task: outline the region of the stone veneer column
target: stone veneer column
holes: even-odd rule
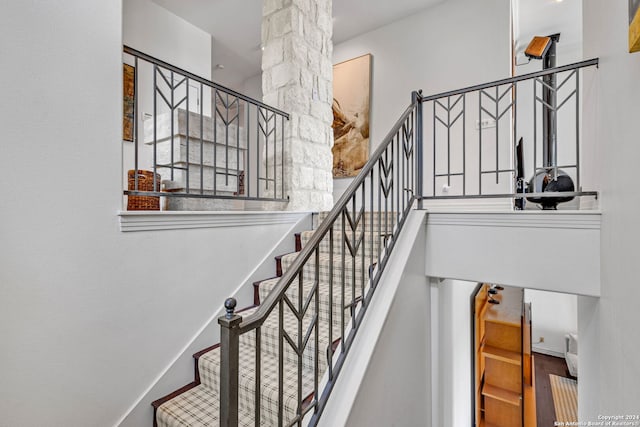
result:
[[[285,193],[290,196],[289,210],[329,210],[333,205],[332,151],[333,135],[331,126],[333,118],[332,111],[332,0],[263,0],[262,39],[263,52],[262,59],[262,82],[264,102],[289,113],[291,117],[285,131]]]

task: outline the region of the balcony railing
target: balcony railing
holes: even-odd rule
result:
[[[124,194],[132,201],[164,199],[167,210],[206,210],[214,206],[230,207],[234,200],[248,200],[286,202],[288,198],[284,186],[285,167],[283,161],[285,154],[284,138],[289,116],[284,112],[131,48],[125,46],[123,57],[125,72],[125,102],[123,168],[127,176]],[[227,199],[227,204],[220,204],[220,199]]]
[[[581,72],[584,67],[598,66],[598,58],[435,95],[420,97],[424,109],[430,113],[425,122],[425,144],[428,148],[424,162],[431,167],[425,178],[425,191],[422,195],[423,199],[507,198],[541,200],[547,198],[558,198],[558,194],[547,190],[543,179],[530,179],[544,175],[553,181],[563,174],[570,177],[574,184],[571,191],[563,191],[563,198],[583,196],[597,196],[597,192],[582,190],[580,159],[580,108]]]

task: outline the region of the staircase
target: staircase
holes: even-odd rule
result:
[[[219,425],[223,427],[317,425],[382,275],[383,271],[410,210],[435,201],[474,198],[518,199],[517,208],[524,208],[524,200],[550,199],[597,196],[597,192],[581,190],[578,140],[576,136],[576,160],[561,167],[575,169],[577,191],[552,191],[552,186],[524,188],[523,156],[518,157],[518,168],[504,169],[500,166],[500,137],[513,146],[515,154],[519,120],[515,118],[517,84],[534,83],[534,106],[540,101],[535,91],[543,77],[558,74],[564,79],[557,89],[573,78],[575,89],[554,109],[554,113],[580,92],[579,69],[599,64],[597,58],[586,61],[426,97],[421,92],[412,92],[411,103],[392,127],[330,212],[320,214],[317,229],[299,234],[295,253],[277,257],[277,277],[255,283],[254,304],[235,312],[236,302],[232,297],[225,302],[227,315],[218,319],[221,329],[221,342],[194,355],[196,362],[194,381],[154,403],[155,412],[154,425],[165,427]],[[479,123],[487,114],[495,121],[495,163],[490,170],[483,162],[466,162],[465,152],[473,137],[481,154],[485,149],[488,137],[482,128],[467,140],[466,123],[478,119]],[[432,123],[431,139],[427,143],[432,154],[431,191],[426,191],[424,124]],[[540,166],[533,161],[534,176],[556,181],[561,171],[556,164]],[[459,160],[453,159],[459,143],[462,147],[461,171],[451,166]],[[495,175],[495,187],[486,188],[483,175]],[[510,123],[510,132],[499,132],[501,119]],[[538,141],[534,125],[532,143],[535,161]],[[422,109],[431,104],[432,118],[425,120]],[[500,175],[508,177],[505,190],[500,182]],[[451,193],[452,177],[459,187]],[[535,124],[538,109],[532,111]],[[451,129],[457,124],[462,130]],[[446,169],[437,165],[446,163]]]
[[[406,218],[422,191],[416,159],[422,157],[419,94],[414,92],[410,104],[330,212],[319,213],[317,228],[300,234],[296,243],[297,252],[277,257],[277,277],[256,282],[253,305],[246,301],[240,303],[246,308],[236,311],[236,299],[230,298],[224,303],[228,313],[219,319],[221,342],[195,354],[195,378],[191,383],[154,402],[154,426],[168,427],[189,426],[288,426],[317,425],[360,326]]]
[[[239,364],[238,415],[239,426],[254,426],[257,416],[263,426],[290,425],[301,420],[318,390],[318,382],[325,375],[330,359],[348,330],[353,317],[361,305],[363,292],[368,291],[370,274],[383,249],[397,219],[397,214],[376,212],[363,214],[355,229],[348,222],[343,229],[343,220],[336,220],[332,228],[333,239],[324,239],[318,246],[317,254],[305,266],[299,281],[290,286],[286,293],[288,302],[279,310],[274,310],[260,328],[260,334],[247,333],[240,336]],[[165,427],[188,426],[219,426],[221,353],[219,343],[195,354],[195,377],[192,383],[152,403],[155,409],[154,426]],[[254,304],[235,312],[244,317],[255,312],[278,282],[279,276],[254,283]],[[299,252],[295,252],[276,257],[276,275],[281,276],[290,268]],[[302,250],[312,238],[314,229],[296,234],[296,251]],[[256,347],[260,345],[259,362],[256,366]],[[319,213],[318,221],[323,222],[328,213]],[[317,275],[319,289],[315,289],[314,275]],[[316,315],[319,320],[314,328],[313,322]],[[314,306],[316,308],[304,311],[304,307]],[[279,328],[281,315],[283,328]],[[279,424],[280,412],[283,424]],[[285,355],[280,362],[279,354]]]

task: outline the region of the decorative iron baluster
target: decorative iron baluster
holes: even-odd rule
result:
[[[463,126],[463,146],[464,144],[464,122],[465,110],[464,93],[456,96],[452,104],[451,96],[446,96],[446,105],[439,99],[434,99],[434,119],[433,123],[434,129],[433,152],[434,156],[433,161],[434,166],[433,181],[433,186],[434,196],[436,193],[436,182],[438,178],[447,177],[447,186],[451,186],[451,177],[456,176],[461,176],[464,184],[464,167],[462,172],[452,172],[451,157],[452,159],[451,148],[452,139],[451,130],[461,117]],[[437,136],[437,122],[446,129],[446,173],[438,173],[436,165],[438,160],[436,146],[438,141]],[[461,101],[463,101],[459,112],[452,118],[453,112]],[[437,106],[445,112],[446,120],[439,115]]]
[[[507,106],[500,112],[500,104],[503,98],[510,93],[513,94],[513,84],[511,84],[501,93],[498,86],[495,87],[495,97],[484,90],[479,91],[480,107],[479,115],[480,125],[479,134],[482,135],[482,112],[495,121],[495,170],[483,170],[481,163],[480,166],[480,194],[482,194],[482,175],[490,173],[495,174],[496,182],[498,185],[500,173],[511,172],[515,172],[514,168],[508,169],[500,169],[499,159],[500,159],[499,151],[500,143],[500,121],[512,108],[515,104],[515,98],[512,98]],[[484,107],[482,103],[483,95],[491,100],[494,108],[493,112]],[[482,151],[482,144],[480,138],[479,150]]]

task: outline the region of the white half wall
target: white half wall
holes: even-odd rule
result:
[[[425,211],[414,211],[409,215],[366,314],[325,409],[319,422],[319,426],[334,427],[344,426],[355,427],[385,426],[430,426],[431,412],[431,384],[430,287],[423,268]]]
[[[427,243],[425,269],[427,276],[507,285],[542,290],[596,296],[600,295],[600,213],[593,211],[516,211],[487,213],[439,212],[429,214],[427,224]]]
[[[411,101],[411,91],[422,89],[425,96],[507,77],[510,75],[510,0],[448,0],[410,16],[334,46],[333,59],[334,64],[368,53],[372,54],[371,126],[370,133],[372,153]],[[335,179],[334,184],[334,200],[338,199],[352,179]]]
[[[0,382],[0,424],[11,426],[108,426],[116,423],[182,350],[296,221],[269,225],[121,233],[118,214],[121,207],[122,105],[122,3],[69,0],[62,2],[6,2],[0,15],[0,48],[7,63],[0,84],[3,101],[0,112],[4,136],[1,144],[0,167],[7,179],[0,203],[0,330],[2,378]]]
[[[628,54],[628,1],[589,0],[583,2],[583,46],[586,57],[600,57],[600,66],[590,81],[585,81],[586,93],[582,100],[585,118],[584,147],[592,154],[588,170],[597,170],[594,176],[584,177],[591,180],[597,178],[601,187],[602,230],[601,251],[601,297],[596,304],[580,303],[580,314],[592,313],[585,321],[580,315],[579,368],[580,385],[578,408],[581,421],[595,420],[598,415],[638,414],[640,398],[640,343],[638,332],[640,313],[638,306],[640,299],[638,250],[640,198],[633,184],[637,181],[637,166],[640,153],[638,138],[640,53]],[[583,343],[583,330],[598,328],[599,334],[593,334],[591,350],[596,352],[583,365]]]

